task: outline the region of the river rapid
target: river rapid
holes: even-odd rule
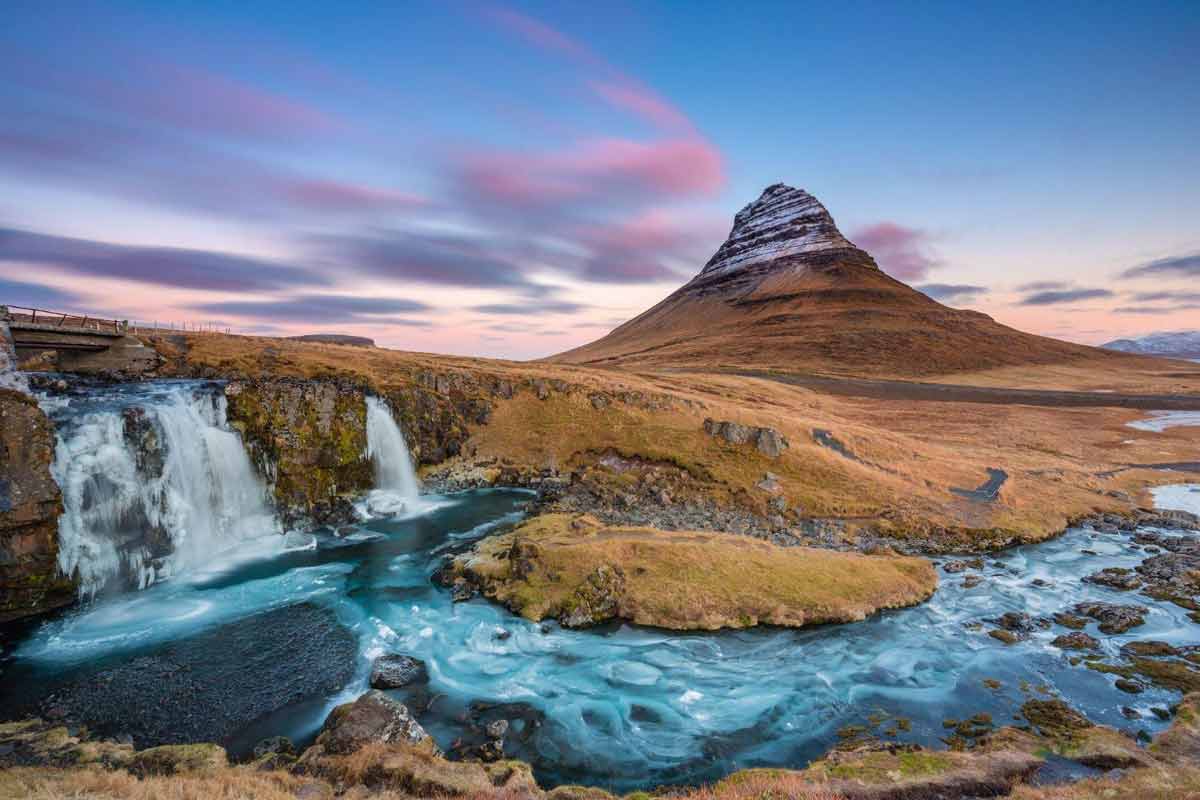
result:
[[[63,483],[78,545],[68,559],[101,558],[86,589],[92,601],[9,642],[0,681],[0,716],[87,713],[90,728],[146,745],[206,732],[241,756],[266,735],[287,735],[302,743],[312,738],[331,707],[365,692],[371,661],[383,653],[404,653],[426,662],[429,683],[396,691],[445,750],[477,740],[488,721],[510,720],[505,755],[530,761],[543,784],[587,783],[624,791],[667,783],[699,783],[747,766],[801,766],[830,747],[848,724],[936,747],[948,733],[942,721],[987,712],[1003,726],[1028,698],[1058,695],[1098,723],[1151,734],[1167,725],[1151,709],[1169,707],[1180,695],[1152,687],[1135,696],[1116,689],[1113,677],[1070,663],[1075,654],[1050,644],[1067,629],[1051,624],[1010,645],[988,636],[988,620],[1010,611],[1046,618],[1086,600],[1147,606],[1146,624],[1114,637],[1096,633],[1104,654],[1115,658],[1125,642],[1152,638],[1183,646],[1197,643],[1196,626],[1180,607],[1082,580],[1105,567],[1134,567],[1147,556],[1130,533],[1076,528],[1051,541],[994,554],[968,573],[945,573],[933,599],[914,608],[882,613],[862,623],[802,630],[765,629],[687,634],[619,625],[581,632],[521,619],[482,599],[458,603],[430,580],[447,555],[520,522],[532,494],[502,489],[417,497],[403,442],[374,408],[371,424],[381,487],[360,505],[363,521],[345,530],[285,535],[263,504],[263,490],[227,448],[229,431],[217,393],[207,384],[179,383],[128,388],[73,400],[44,401],[60,429]],[[138,483],[105,474],[135,458],[104,426],[136,404],[161,422],[155,430],[201,452],[139,500],[131,496]],[[174,547],[138,552],[125,526],[153,523]],[[1164,491],[1163,502],[1195,503],[1197,486]],[[191,420],[193,438],[167,427]],[[68,462],[89,473],[89,477],[64,473]],[[245,666],[257,653],[262,668]]]

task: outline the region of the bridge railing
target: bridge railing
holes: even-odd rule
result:
[[[6,318],[9,322],[44,325],[56,328],[90,330],[107,333],[124,334],[128,329],[128,322],[59,312],[38,308],[8,305],[0,307],[0,317]]]

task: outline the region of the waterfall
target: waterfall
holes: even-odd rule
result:
[[[403,435],[385,402],[377,397],[367,396],[366,402],[367,453],[375,465],[376,489],[367,497],[367,510],[372,514],[388,514],[406,510],[413,511],[417,506],[420,488]]]
[[[213,387],[185,384],[153,384],[98,390],[80,397],[44,399],[43,408],[55,419],[58,437],[52,473],[63,493],[64,513],[59,523],[60,567],[65,574],[79,573],[81,596],[91,597],[107,587],[142,588],[166,577],[200,567],[211,567],[221,555],[251,540],[282,532],[268,503],[266,490],[252,467],[238,435],[227,425],[225,396]]]

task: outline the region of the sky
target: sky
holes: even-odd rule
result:
[[[691,2],[519,3],[461,2],[32,2],[7,0],[0,11],[0,302],[135,320],[211,325],[251,334],[351,333],[406,350],[524,359],[549,355],[593,340],[658,301],[698,272],[728,233],[734,212],[779,180],[812,192],[830,210],[841,230],[892,274],[951,306],[974,308],[1024,330],[1087,343],[1200,325],[1200,3],[918,3]]]

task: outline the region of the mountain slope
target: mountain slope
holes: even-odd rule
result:
[[[777,183],[737,214],[729,237],[696,277],[657,305],[594,342],[552,357],[551,361],[598,366],[715,368],[733,367],[859,375],[915,377],[1019,365],[1102,359],[1117,361],[1130,357],[1017,331],[978,312],[948,308],[881,271],[870,256],[841,235],[828,211],[810,193]]]
[[[1139,354],[1173,358],[1200,360],[1200,329],[1191,331],[1180,331],[1158,332],[1131,339],[1119,339],[1100,345],[1106,349]]]

